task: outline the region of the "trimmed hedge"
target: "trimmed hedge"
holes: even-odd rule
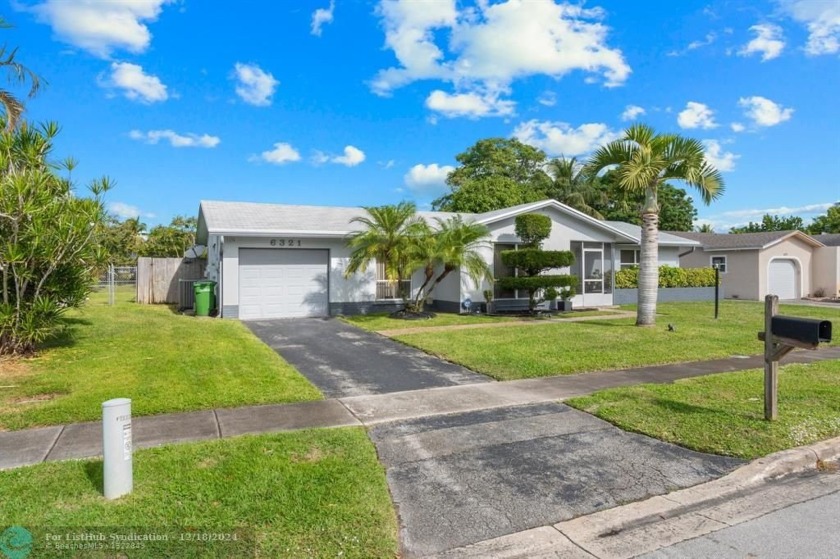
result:
[[[557,288],[575,286],[577,283],[577,277],[566,275],[552,275],[550,276],[535,276],[529,277],[525,276],[515,277],[503,277],[498,280],[499,285],[504,289],[516,289],[534,291],[541,289],[553,287]]]
[[[679,268],[665,265],[659,268],[659,288],[715,287],[715,270],[711,268]],[[638,268],[634,267],[617,271],[615,275],[615,289],[634,289],[638,287]]]
[[[574,260],[574,255],[569,251],[544,251],[540,249],[530,248],[517,250],[507,250],[501,252],[501,258],[504,264],[509,267],[517,268],[530,276],[536,276],[546,270],[557,268],[570,267]]]

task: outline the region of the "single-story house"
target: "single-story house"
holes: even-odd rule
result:
[[[819,236],[811,236],[799,231],[782,231],[736,234],[725,234],[681,232],[676,234],[700,242],[701,247],[693,248],[680,255],[680,266],[686,268],[716,266],[720,269],[721,284],[726,297],[744,299],[761,300],[768,294],[778,295],[780,299],[796,299],[809,296],[837,296],[840,285],[840,247],[826,245]]]
[[[206,277],[217,282],[217,303],[221,316],[229,318],[257,319],[363,313],[394,310],[398,305],[396,285],[385,277],[383,266],[373,265],[365,272],[345,278],[344,271],[351,255],[346,243],[346,236],[362,227],[351,218],[365,215],[364,209],[356,207],[322,207],[215,201],[202,201],[199,208],[197,242],[208,247]],[[516,215],[539,212],[552,218],[551,235],[544,244],[545,250],[571,250],[575,255],[575,264],[559,273],[571,273],[579,278],[580,284],[573,302],[577,307],[613,305],[612,270],[638,264],[640,227],[624,223],[600,221],[554,200],[547,200],[480,214],[461,214],[464,219],[486,225],[490,232],[489,243],[482,251],[496,278],[512,273],[501,264],[500,251],[515,249],[521,243],[514,231]],[[459,311],[467,298],[476,303],[484,302],[483,291],[493,287],[486,284],[476,285],[465,273],[453,272],[433,291],[434,307],[443,311]],[[679,253],[701,246],[697,241],[662,233],[659,246],[660,263],[679,267]],[[495,300],[525,300],[527,293],[502,290],[496,285]],[[445,218],[455,214],[439,212],[417,212],[432,223],[435,217]],[[421,285],[420,272],[410,280],[414,290]]]

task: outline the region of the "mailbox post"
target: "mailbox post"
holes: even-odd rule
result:
[[[765,330],[758,333],[758,339],[764,342],[764,361],[765,365],[764,384],[764,406],[765,420],[776,420],[778,416],[778,361],[795,348],[817,349],[821,342],[831,342],[832,332],[832,323],[828,321],[794,317],[778,316],[778,296],[768,294],[765,298]]]
[[[106,499],[115,499],[132,491],[133,487],[133,472],[131,410],[131,400],[126,398],[119,398],[106,401],[102,405],[103,429],[103,492]]]

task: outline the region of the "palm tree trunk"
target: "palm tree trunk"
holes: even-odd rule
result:
[[[658,228],[659,216],[656,212],[645,210],[642,215],[640,265],[638,281],[638,298],[637,319],[636,326],[650,326],[655,325],[655,320],[658,290]]]

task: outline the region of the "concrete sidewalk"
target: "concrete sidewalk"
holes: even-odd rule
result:
[[[561,400],[607,388],[644,383],[667,383],[678,379],[762,367],[762,356],[732,358],[534,379],[455,386],[293,404],[252,406],[142,417],[135,418],[133,422],[135,448],[144,448],[174,443],[222,438],[244,434],[264,433],[323,427],[368,426],[399,420]],[[0,433],[0,469],[8,469],[50,461],[85,458],[101,455],[101,422],[89,422]],[[829,347],[817,351],[792,353],[784,359],[784,363],[804,363],[840,358],[840,347]]]

